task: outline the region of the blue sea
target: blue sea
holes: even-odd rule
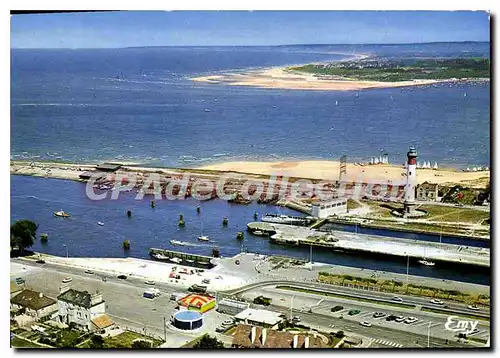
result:
[[[189,80],[196,76],[269,67],[346,59],[358,54],[368,54],[384,58],[472,57],[489,56],[489,43],[439,43],[419,45],[398,45],[235,47],[181,47],[75,50],[11,50],[11,159],[57,160],[76,162],[129,161],[154,166],[194,167],[221,161],[238,160],[337,159],[346,153],[349,161],[363,161],[386,150],[392,162],[402,162],[409,145],[417,145],[421,160],[436,161],[442,166],[460,167],[490,165],[490,86],[487,82],[343,92],[333,92],[263,89],[198,83]],[[49,242],[43,246],[38,240],[33,250],[64,256],[63,243],[68,246],[70,256],[121,257],[125,255],[145,258],[150,247],[161,247],[209,255],[215,244],[226,257],[242,250],[307,258],[310,250],[274,245],[263,239],[247,235],[242,244],[235,239],[237,231],[244,231],[255,210],[261,215],[276,208],[255,204],[240,206],[217,200],[202,203],[202,216],[196,214],[195,207],[200,204],[193,200],[159,202],[154,210],[147,199],[139,202],[125,196],[118,201],[89,201],[82,183],[51,179],[11,176],[11,221],[22,219],[34,220],[40,226],[38,232],[49,234]],[[402,273],[406,273],[406,262],[388,261],[318,250],[312,254],[315,261]],[[429,268],[416,265],[410,269],[410,274],[489,284],[488,270],[438,267]],[[52,215],[61,208],[73,214],[70,220],[59,220]],[[203,232],[215,241],[208,244],[197,242],[203,221]],[[169,244],[171,239],[191,242],[192,246],[174,247]],[[125,254],[120,245],[125,238],[132,242],[132,249]],[[186,216],[186,229],[178,229],[177,222],[180,213]],[[222,228],[222,217],[229,217],[229,227]],[[130,207],[134,216],[129,220],[125,214]]]
[[[367,160],[381,150],[388,151],[391,162],[402,163],[409,144],[417,145],[421,160],[437,162],[443,166],[461,167],[490,165],[490,83],[444,84],[435,86],[335,92],[265,89],[197,83],[189,79],[195,76],[267,67],[346,59],[358,54],[368,54],[383,58],[474,57],[489,56],[489,43],[435,43],[437,44],[331,46],[325,45],[258,47],[182,47],[73,50],[11,50],[11,159],[58,160],[80,162],[97,162],[107,160],[119,160],[151,165],[193,167],[221,161],[240,160],[337,159],[346,153],[349,161]]]

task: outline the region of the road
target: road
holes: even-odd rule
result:
[[[349,295],[356,297],[372,299],[378,299],[383,301],[392,302],[394,294],[383,292],[371,291],[367,291],[346,287],[315,283],[305,283],[294,281],[266,281],[255,283],[226,292],[232,294],[242,293],[255,288],[268,286],[271,285],[287,285],[309,289],[315,289],[327,292]],[[444,306],[455,313],[472,314],[481,315],[485,317],[490,317],[490,311],[488,307],[483,307],[478,311],[473,311],[467,308],[468,304],[462,304],[450,301],[444,301]],[[403,299],[402,303],[413,304],[433,308],[444,308],[442,307],[431,304],[429,298],[425,298],[412,296],[407,296],[398,294],[397,296]]]
[[[163,293],[160,297],[154,300],[149,300],[142,297],[143,290],[147,287],[141,280],[133,279],[121,280],[114,277],[109,277],[106,283],[99,276],[86,274],[80,269],[54,265],[41,265],[13,258],[12,263],[26,267],[26,270],[18,270],[12,274],[16,277],[24,277],[26,281],[26,287],[45,293],[49,296],[54,297],[58,296],[61,280],[67,276],[71,276],[73,280],[71,286],[77,289],[92,292],[100,289],[107,303],[107,312],[117,323],[129,326],[138,330],[145,329],[149,332],[153,332],[157,336],[163,337],[163,322],[164,316],[168,320],[175,311],[175,303],[169,300],[169,294],[178,290],[167,285],[159,285],[155,286]],[[426,346],[426,336],[387,327],[364,327],[352,321],[336,319],[335,324],[335,330],[342,330],[354,332],[365,336],[377,338],[409,346]],[[332,320],[332,316],[323,310],[317,312],[293,312],[302,319],[302,321],[322,330],[329,330],[328,326]],[[213,312],[206,315],[204,331],[217,336],[226,341],[229,339],[214,332],[215,328],[230,316]],[[169,329],[167,333],[167,346],[177,347],[197,336]],[[465,343],[451,342],[447,346],[445,340],[433,337],[431,341],[431,347],[466,347]],[[283,313],[284,307],[273,305],[268,308]],[[24,271],[25,275],[18,274]],[[332,304],[328,299],[328,305]],[[425,345],[421,344],[425,341]]]
[[[255,297],[263,295],[272,299],[273,305],[288,317],[292,306],[293,315],[313,313],[320,315],[327,321],[335,326],[339,324],[348,325],[350,329],[361,327],[359,323],[366,320],[372,324],[371,329],[377,328],[394,330],[426,336],[430,324],[432,337],[452,340],[456,340],[455,333],[444,329],[449,316],[420,311],[418,306],[415,310],[381,305],[358,301],[314,295],[298,292],[288,291],[271,287],[266,287],[247,292],[242,296],[251,302]],[[419,318],[417,322],[410,324],[385,321],[385,318],[373,318],[374,312],[382,312],[387,315],[401,315],[405,317],[414,317]],[[488,339],[490,332],[489,322],[480,320],[476,328],[480,331],[472,336],[479,338]],[[360,310],[359,314],[351,316],[347,313],[353,309]],[[342,309],[334,313],[330,309],[339,305]]]

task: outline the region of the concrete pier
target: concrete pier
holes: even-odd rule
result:
[[[273,243],[288,245],[310,247],[308,246],[329,248],[335,251],[341,251],[365,253],[393,256],[404,258],[408,256],[418,260],[426,258],[428,261],[474,265],[486,267],[490,267],[490,248],[472,247],[415,240],[343,232],[335,231],[329,233],[321,232],[308,228],[277,224],[252,222],[247,225],[249,231],[260,230],[272,235],[270,239]]]

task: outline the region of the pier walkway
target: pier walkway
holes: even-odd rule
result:
[[[252,222],[247,225],[249,231],[261,230],[272,235],[270,239],[274,243],[297,246],[312,246],[328,248],[334,250],[377,254],[381,255],[398,256],[403,258],[408,257],[419,260],[424,258],[430,261],[435,261],[474,265],[486,267],[490,267],[490,248],[474,247],[405,239],[336,231],[328,232],[320,232],[310,228],[270,223]]]

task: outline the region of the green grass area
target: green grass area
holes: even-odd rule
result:
[[[47,348],[47,347],[30,342],[26,340],[20,338],[16,336],[11,341],[11,347],[20,348]]]
[[[490,319],[472,314],[458,313],[454,313],[453,315],[471,319],[487,321],[490,321]],[[432,308],[422,307],[421,311],[447,315],[449,316],[451,312],[447,311],[441,310],[437,308]]]
[[[478,223],[479,221],[488,219],[490,216],[489,212],[488,212],[466,208],[434,205],[423,205],[418,208],[426,211],[428,214],[427,219],[432,220],[438,221],[457,222],[461,222]]]
[[[134,340],[139,339],[153,341],[153,347],[159,346],[162,342],[158,340],[145,336],[141,334],[129,331],[126,331],[114,337],[105,338],[104,343],[104,348],[130,348]]]
[[[340,338],[333,335],[332,335],[328,338],[330,339],[329,346],[332,348],[336,346],[341,340],[343,337]]]
[[[331,76],[348,80],[380,81],[385,82],[392,82],[405,81],[419,79],[433,79],[440,80],[458,78],[456,79],[473,78],[490,78],[490,60],[485,58],[472,59],[456,58],[454,59],[433,59],[419,60],[415,61],[406,59],[402,60],[385,61],[373,60],[354,61],[324,64],[312,64],[289,68],[289,70],[309,73],[322,76]]]
[[[181,348],[193,348],[193,347],[196,343],[202,339],[203,335],[202,335],[198,337],[189,342],[188,342],[180,347]]]
[[[476,342],[485,344],[487,343],[487,339],[480,338],[476,337],[467,337],[467,340],[471,340]]]
[[[335,293],[319,291],[310,289],[306,289],[288,286],[277,286],[278,289],[282,289],[287,290],[307,293],[339,298],[358,301],[387,306],[391,306],[396,307],[408,309],[414,309],[416,305],[393,302],[385,302],[367,298],[357,297]]]
[[[362,206],[357,201],[350,199],[348,199],[347,202],[347,210],[357,209],[358,208]]]

